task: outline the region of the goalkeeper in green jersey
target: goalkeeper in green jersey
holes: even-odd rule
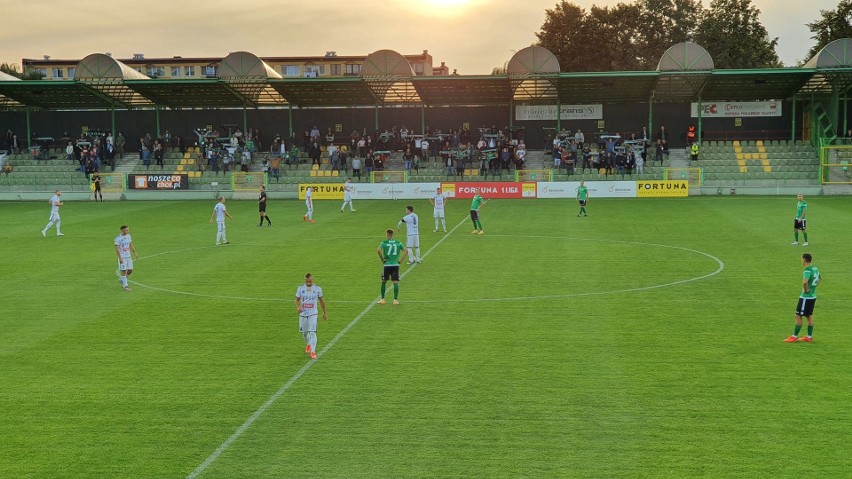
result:
[[[478,189],[474,189],[474,197],[473,197],[470,209],[470,215],[473,223],[474,229],[471,234],[478,234],[482,235],[484,232],[481,222],[479,218],[479,209],[483,206],[484,202],[483,198],[480,194]]]
[[[400,274],[399,274],[400,262],[406,257],[407,253],[405,246],[400,242],[392,237],[394,233],[393,229],[387,229],[386,234],[387,238],[381,242],[377,250],[378,255],[383,264],[383,269],[379,304],[385,304],[386,282],[390,279],[393,283],[393,304],[399,304],[398,298]]]

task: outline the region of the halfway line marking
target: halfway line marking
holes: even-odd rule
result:
[[[378,297],[369,304],[317,354],[317,360],[311,360],[303,366],[277,391],[259,408],[198,467],[188,475],[186,479],[195,479],[208,467],[215,462],[222,453],[237,439],[282,395],[330,349],[378,303]],[[445,235],[421,257],[425,258],[463,224],[468,220],[464,217],[449,233]],[[399,278],[404,278],[407,274],[415,269],[417,264],[406,270]]]

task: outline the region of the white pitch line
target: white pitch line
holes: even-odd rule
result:
[[[277,391],[261,406],[201,464],[191,473],[187,477],[187,479],[195,479],[217,460],[220,455],[237,439],[282,395],[330,349],[378,303],[378,297],[368,305],[317,354],[317,360],[311,360],[302,367]],[[445,235],[426,252],[422,257],[426,257],[441,244],[468,219],[464,217],[449,233]],[[399,278],[403,278],[415,268],[416,264],[411,268],[407,269]]]

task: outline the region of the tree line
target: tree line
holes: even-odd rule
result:
[[[776,52],[778,37],[771,38],[759,18],[760,10],[749,0],[712,0],[708,9],[698,0],[636,0],[631,3],[619,3],[614,7],[594,5],[588,10],[572,2],[563,0],[550,9],[546,9],[544,23],[537,34],[538,44],[554,53],[559,61],[562,71],[626,71],[655,70],[662,55],[672,45],[687,41],[694,42],[706,48],[714,60],[715,68],[774,68],[783,66]],[[852,0],[841,0],[836,10],[822,10],[820,19],[806,25],[812,33],[815,43],[808,54],[808,59],[833,40],[852,36]]]

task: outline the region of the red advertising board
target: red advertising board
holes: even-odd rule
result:
[[[457,198],[473,198],[475,190],[479,190],[479,192],[485,199],[500,198],[509,198],[513,199],[530,198],[536,198],[536,182],[446,182],[441,184],[443,191],[448,197]]]

